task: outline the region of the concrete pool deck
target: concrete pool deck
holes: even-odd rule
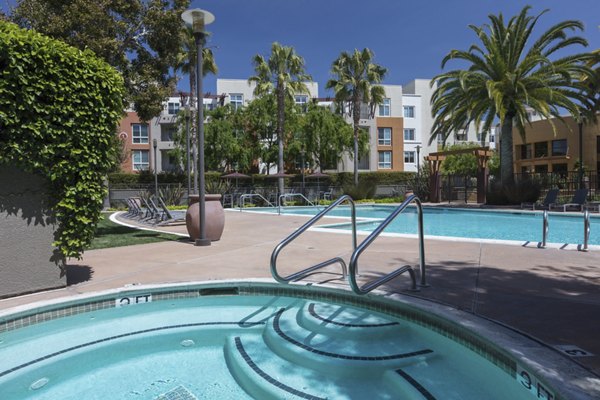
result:
[[[562,346],[573,355],[562,354],[600,376],[600,368],[600,251],[583,252],[488,243],[458,242],[427,239],[425,245],[428,280],[431,286],[416,293],[408,292],[409,277],[403,276],[382,287],[386,291],[397,292],[439,302],[511,327],[552,347]],[[227,211],[223,238],[208,247],[196,247],[185,239],[151,244],[87,251],[81,260],[70,260],[68,267],[68,284],[66,288],[0,300],[0,310],[34,302],[122,287],[129,285],[254,278],[270,278],[269,260],[273,248],[283,239],[306,221],[307,217],[269,215]],[[334,256],[340,256],[347,260],[351,253],[351,235],[329,232],[307,231],[281,253],[279,265],[282,274],[288,274]],[[360,257],[361,282],[384,274],[403,264],[419,265],[417,239],[381,237]],[[347,283],[339,278],[339,268],[334,265],[311,279],[317,282],[326,282],[342,288],[348,288]],[[187,233],[184,224],[159,228],[168,232]]]

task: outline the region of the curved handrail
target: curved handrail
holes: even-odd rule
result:
[[[417,206],[418,222],[418,229],[420,268],[421,281],[419,286],[428,286],[426,279],[426,274],[424,244],[423,217],[423,211],[421,202],[416,195],[411,195],[406,198],[404,202],[395,209],[355,250],[351,257],[349,265],[349,282],[354,292],[362,295],[367,293],[405,272],[409,272],[412,282],[412,290],[417,290],[416,279],[415,274],[411,266],[407,265],[399,268],[385,276],[360,287],[356,280],[356,275],[358,267],[358,259],[362,253],[383,231],[399,214],[403,212],[410,203],[415,202]]]
[[[588,250],[588,244],[590,232],[590,214],[588,210],[585,210],[583,214],[584,220],[584,237],[583,246],[578,249],[581,251],[587,252]]]
[[[546,247],[548,232],[549,232],[548,215],[548,211],[544,209],[543,214],[543,222],[542,237],[542,241],[538,246],[538,248],[544,248]]]
[[[351,197],[347,195],[343,195],[329,206],[320,212],[282,241],[276,246],[272,253],[270,263],[271,273],[274,279],[281,283],[285,283],[301,279],[314,271],[337,262],[341,263],[343,276],[345,278],[347,274],[346,264],[342,258],[336,257],[285,277],[281,276],[277,271],[277,258],[280,252],[289,244],[334,208],[346,201],[350,204],[351,208],[352,230],[352,241],[353,251],[357,249],[356,228],[356,215],[355,204]]]
[[[300,197],[302,198],[312,206],[316,205],[308,199],[301,193],[283,193],[285,194],[281,194],[278,198],[278,214],[281,214],[281,205],[282,201],[280,201],[284,198],[291,197]]]
[[[246,198],[258,197],[260,198],[272,207],[276,207],[264,197],[260,194],[256,193],[251,193],[249,194],[243,194],[240,196],[239,203],[239,207],[241,212],[244,207]]]

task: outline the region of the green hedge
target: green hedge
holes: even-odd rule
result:
[[[401,184],[409,182],[414,178],[416,174],[412,172],[365,172],[359,174],[359,179],[381,185],[390,185]],[[109,181],[111,185],[115,184],[124,185],[131,185],[154,184],[154,176],[152,172],[147,171],[143,171],[139,173],[117,173],[109,174]],[[353,185],[353,173],[342,172],[344,173],[333,173],[326,177],[320,178],[320,182],[324,184],[330,184],[336,186]],[[248,179],[239,179],[239,184],[251,183],[255,186],[277,186],[277,179],[258,174],[254,174]],[[185,174],[181,173],[168,173],[162,172],[157,175],[159,183],[177,183],[186,184],[187,178]],[[208,183],[220,179],[222,173],[218,172],[207,172],[204,177]],[[290,178],[286,178],[286,182],[300,183],[302,179],[301,175],[296,175]],[[316,181],[316,179],[309,179],[305,178],[306,183]]]
[[[88,51],[83,52],[60,42],[31,31],[21,29],[11,23],[0,21],[0,155],[0,162],[15,165],[27,171],[45,176],[50,183],[50,207],[58,223],[54,244],[63,257],[79,257],[93,237],[96,224],[101,219],[101,211],[106,191],[103,181],[113,164],[115,148],[113,140],[118,122],[122,117],[124,106],[123,79],[115,70]]]

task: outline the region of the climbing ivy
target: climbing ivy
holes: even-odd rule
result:
[[[124,108],[124,90],[122,77],[112,68],[89,51],[81,51],[59,41],[45,37],[33,31],[24,30],[11,23],[0,21],[0,163],[15,165],[32,173],[45,176],[50,184],[50,207],[58,223],[54,245],[64,257],[79,257],[92,238],[98,221],[106,191],[103,181],[110,169],[115,149],[112,140]]]

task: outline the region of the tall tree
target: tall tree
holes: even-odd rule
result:
[[[337,165],[343,154],[352,151],[353,145],[353,128],[338,114],[334,114],[329,108],[310,103],[306,113],[302,116],[300,133],[296,140],[300,142],[297,147],[306,152],[307,161],[318,166],[321,172],[324,166],[331,165]]]
[[[248,82],[256,82],[255,95],[259,96],[271,93],[275,95],[277,106],[277,125],[276,130],[278,141],[278,173],[284,173],[283,156],[284,128],[285,120],[285,103],[294,101],[293,97],[295,93],[304,93],[308,94],[308,90],[304,82],[312,79],[305,71],[304,59],[300,56],[296,54],[293,47],[283,46],[274,41],[271,48],[271,53],[268,59],[258,54],[253,58],[253,62],[256,75],[250,77]],[[284,182],[283,178],[279,178],[279,192],[282,194]]]
[[[529,123],[527,110],[533,109],[545,118],[555,117],[562,121],[560,114],[563,109],[575,116],[590,103],[579,77],[588,76],[592,71],[583,64],[592,56],[588,53],[571,54],[551,59],[559,51],[563,52],[575,45],[587,45],[586,40],[579,36],[569,36],[566,31],[579,31],[583,29],[582,22],[570,20],[558,23],[544,32],[537,40],[533,41],[532,34],[538,20],[547,10],[536,16],[527,15],[531,7],[527,6],[518,14],[505,23],[502,14],[489,16],[490,23],[479,27],[471,25],[482,45],[471,45],[468,51],[453,50],[442,60],[442,69],[449,60],[456,59],[468,63],[468,69],[450,71],[434,77],[431,84],[439,84],[432,96],[432,112],[435,118],[430,143],[441,133],[445,137],[464,128],[474,121],[479,132],[489,132],[498,119],[501,127],[501,179],[504,186],[513,183],[513,126],[517,129],[525,140],[525,125]]]
[[[80,0],[18,0],[12,15],[13,20],[23,27],[34,29],[41,33],[61,40],[81,49],[90,49],[122,73],[125,80],[128,101],[133,104],[141,119],[148,120],[160,113],[164,99],[170,95],[175,83],[170,71],[175,67],[181,43],[180,29],[181,25],[180,15],[189,5],[189,0],[100,0],[96,1]]]
[[[373,53],[370,49],[366,48],[361,51],[355,48],[354,53],[342,52],[332,65],[331,72],[334,77],[327,82],[326,87],[334,90],[336,102],[342,105],[343,111],[353,118],[354,134],[354,184],[358,186],[358,168],[359,142],[361,110],[364,105],[368,106],[371,118],[374,114],[376,105],[382,103],[385,96],[385,89],[378,84],[384,79],[387,69],[373,62]]]

